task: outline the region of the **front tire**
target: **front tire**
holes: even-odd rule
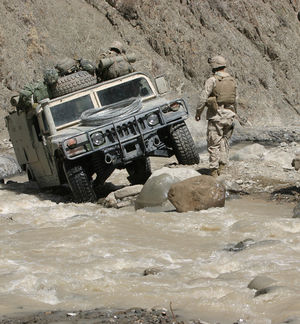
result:
[[[181,122],[172,126],[170,130],[171,141],[174,152],[179,164],[186,165],[191,165],[199,163],[199,155],[196,148],[194,141],[185,123],[186,122]]]
[[[65,167],[65,172],[68,183],[73,195],[74,199],[75,202],[79,203],[88,202],[92,202],[96,201],[97,198],[93,188],[91,179],[88,176],[86,172],[83,167],[78,165],[79,166],[75,166],[68,168]]]

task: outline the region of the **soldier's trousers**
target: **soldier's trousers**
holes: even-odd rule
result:
[[[207,135],[207,147],[209,154],[209,169],[215,169],[219,168],[219,165],[222,164],[226,165],[228,163],[229,155],[229,141],[232,135],[233,131],[233,118],[225,118],[227,119],[215,120],[208,120]]]

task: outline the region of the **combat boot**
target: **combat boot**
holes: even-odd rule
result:
[[[214,169],[210,169],[210,176],[217,177],[218,175],[218,169],[216,168],[212,168]]]
[[[226,167],[226,165],[222,163],[220,163],[218,170],[218,175],[219,175],[223,174]]]

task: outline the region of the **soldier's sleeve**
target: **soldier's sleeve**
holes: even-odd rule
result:
[[[200,98],[199,102],[198,109],[202,109],[206,104],[208,98],[211,94],[214,87],[216,83],[216,81],[214,77],[210,77],[205,83],[204,88],[200,94]]]

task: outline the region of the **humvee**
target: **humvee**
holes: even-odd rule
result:
[[[69,90],[52,99],[44,99],[29,109],[16,109],[6,117],[6,123],[17,160],[21,167],[27,174],[29,180],[36,181],[40,188],[52,187],[67,184],[70,188],[75,202],[92,202],[96,200],[102,186],[115,169],[126,169],[129,175],[128,179],[131,184],[145,183],[151,173],[150,156],[170,157],[174,154],[180,164],[190,165],[199,163],[199,156],[191,135],[185,123],[189,113],[187,103],[183,98],[167,99],[168,88],[164,77],[153,78],[145,73],[134,72],[124,76],[111,80],[90,85],[74,92],[74,87],[64,84],[64,88]],[[71,77],[77,83],[76,77]]]

